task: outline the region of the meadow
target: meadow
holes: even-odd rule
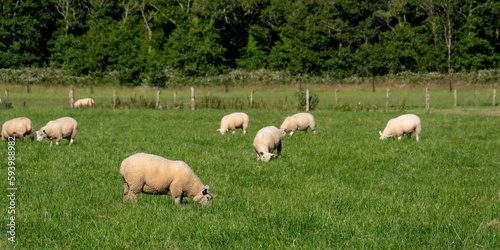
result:
[[[16,141],[15,198],[16,243],[8,242],[9,209],[8,204],[7,142],[1,142],[0,157],[2,161],[0,223],[3,227],[0,248],[96,248],[138,248],[145,249],[168,248],[316,248],[498,248],[500,244],[500,125],[499,106],[491,106],[490,90],[473,90],[466,98],[477,100],[473,95],[485,96],[484,100],[457,107],[447,106],[450,99],[437,98],[443,105],[426,114],[420,97],[414,97],[415,89],[394,90],[394,96],[402,95],[389,110],[385,109],[385,91],[376,92],[383,97],[374,97],[369,90],[344,89],[339,92],[340,103],[355,106],[360,102],[384,106],[378,109],[345,111],[332,107],[336,89],[316,90],[321,97],[320,108],[311,112],[316,118],[317,134],[298,132],[292,137],[285,136],[282,156],[267,163],[259,162],[252,146],[253,136],[262,127],[270,125],[279,126],[285,117],[298,111],[292,102],[294,90],[262,91],[262,95],[279,96],[282,101],[255,101],[270,104],[264,108],[243,108],[250,117],[250,127],[246,136],[239,130],[234,134],[221,135],[217,130],[222,116],[241,109],[216,109],[198,108],[193,111],[188,108],[149,109],[141,107],[110,108],[112,89],[97,89],[94,95],[97,104],[95,108],[69,109],[66,89],[35,88],[29,95],[13,88],[11,94],[13,109],[0,110],[2,122],[14,117],[25,116],[30,118],[37,130],[48,121],[64,116],[74,117],[79,123],[79,131],[71,147],[66,139],[58,146],[49,147],[49,141]],[[176,205],[170,196],[139,195],[138,203],[122,203],[123,182],[118,169],[122,160],[138,151],[154,154],[170,159],[185,161],[215,196],[212,205],[202,206],[187,198],[183,205]],[[391,118],[409,112],[419,115],[422,121],[422,132],[419,143],[409,139],[380,141],[378,133]],[[136,95],[155,99],[155,90],[117,90],[124,100]],[[242,89],[231,98],[247,98],[248,89]],[[188,90],[179,91],[177,98],[188,100]],[[211,96],[224,96],[223,90],[211,90]],[[170,105],[172,92],[163,91],[171,94],[163,103]],[[87,90],[76,89],[75,97]],[[451,93],[438,90],[447,98]],[[405,101],[405,109],[397,108]]]

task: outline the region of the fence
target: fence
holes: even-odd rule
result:
[[[256,91],[250,90],[246,93],[241,91],[233,93],[205,91],[197,91],[192,87],[189,91],[151,90],[140,93],[128,93],[119,94],[116,90],[99,93],[93,87],[91,95],[86,91],[70,89],[69,108],[75,100],[74,95],[82,98],[91,96],[95,101],[95,108],[139,108],[164,109],[192,109],[201,108],[224,109],[270,109],[297,110],[298,101],[293,94],[296,88],[285,92]],[[316,109],[354,110],[354,111],[419,109],[429,111],[433,108],[472,107],[498,105],[496,98],[496,89],[456,89],[452,91],[441,89],[421,89],[376,91],[374,92],[368,89],[347,90],[331,89],[327,91],[318,91],[319,103]],[[4,102],[10,102],[14,108],[45,108],[68,107],[68,96],[60,93],[35,93],[33,88],[23,92],[18,90],[9,97],[9,90],[6,90]]]

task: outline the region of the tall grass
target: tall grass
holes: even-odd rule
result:
[[[467,73],[460,73],[444,74],[435,72],[423,73],[404,72],[374,77],[359,77],[355,76],[343,79],[335,79],[328,76],[317,76],[305,74],[292,74],[286,71],[272,71],[263,69],[250,72],[239,70],[235,70],[223,75],[202,77],[187,77],[179,75],[175,70],[167,69],[163,72],[168,80],[164,85],[169,88],[180,88],[188,86],[205,87],[211,88],[225,86],[235,87],[288,85],[325,85],[329,86],[340,85],[375,85],[381,87],[387,86],[418,87],[429,85],[434,86],[448,86],[450,79],[454,87],[463,86],[493,85],[497,86],[500,82],[500,69],[481,70]],[[74,76],[70,70],[47,68],[24,68],[22,69],[0,69],[0,84],[24,85],[28,82],[33,85],[40,86],[87,86],[94,81],[93,76]],[[96,79],[96,86],[117,86],[121,85],[118,79],[119,71],[105,72]]]
[[[282,157],[266,163],[257,161],[252,145],[253,136],[260,127],[271,125],[279,126],[285,117],[296,112],[291,110],[246,110],[250,117],[249,133],[243,135],[240,129],[236,134],[221,135],[216,130],[223,115],[237,110],[200,109],[196,110],[109,109],[28,108],[1,111],[2,121],[19,116],[29,116],[37,130],[49,120],[64,116],[73,116],[79,123],[78,134],[72,147],[65,141],[59,146],[48,147],[48,141],[39,142],[33,141],[16,142],[16,224],[16,243],[12,244],[6,240],[7,209],[6,184],[0,191],[4,204],[0,209],[0,223],[5,229],[0,241],[0,248],[34,249],[41,248],[138,248],[145,249],[168,248],[398,248],[497,248],[500,243],[499,213],[500,209],[499,133],[500,117],[492,115],[415,112],[421,117],[423,128],[420,143],[413,140],[378,140],[378,130],[382,130],[388,120],[402,112],[337,112],[327,109],[314,111],[317,127],[317,134],[300,132],[285,137]],[[178,207],[169,196],[140,195],[136,204],[122,202],[123,184],[119,171],[120,161],[137,152],[146,152],[186,162],[215,195],[212,206],[201,206],[188,199]],[[6,142],[1,142],[0,157],[5,162],[7,151]],[[4,184],[7,177],[6,168],[0,168],[0,175]]]

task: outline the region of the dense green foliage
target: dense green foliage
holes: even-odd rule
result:
[[[267,163],[256,161],[256,155],[252,147],[253,136],[263,126],[278,125],[294,111],[268,110],[249,110],[250,126],[246,136],[239,130],[234,134],[221,135],[217,130],[222,116],[235,110],[174,110],[33,108],[2,111],[1,123],[22,113],[31,118],[37,130],[51,119],[69,115],[79,121],[79,130],[72,147],[66,139],[58,146],[49,147],[49,141],[16,141],[15,150],[16,162],[16,243],[8,243],[7,168],[1,167],[3,205],[0,209],[0,222],[3,232],[0,242],[1,249],[95,249],[138,248],[142,249],[179,248],[183,249],[208,248],[295,248],[304,249],[360,248],[432,249],[436,248],[467,249],[478,247],[493,249],[500,245],[500,193],[498,149],[500,145],[498,134],[499,116],[491,115],[436,113],[426,114],[416,111],[422,119],[423,130],[418,144],[414,139],[380,141],[378,133],[389,119],[402,114],[391,112],[338,112],[331,110],[314,110],[317,126],[317,134],[300,132],[285,137],[282,156]],[[118,170],[122,160],[136,152],[146,152],[186,162],[215,195],[212,206],[201,206],[188,199],[178,207],[169,196],[139,195],[137,204],[122,203],[123,182]],[[7,159],[7,142],[0,142],[0,159]]]
[[[47,67],[70,69],[74,74],[99,77],[106,72],[117,72],[121,84],[131,86],[143,84],[164,86],[172,76],[214,76],[238,69],[252,71],[260,69],[339,78],[354,76],[376,76],[407,71],[416,72],[462,72],[500,67],[500,2],[492,0],[453,0],[329,1],[314,1],[254,0],[250,1],[206,0],[197,1],[185,0],[124,0],[28,0],[22,1],[0,0],[0,68]]]

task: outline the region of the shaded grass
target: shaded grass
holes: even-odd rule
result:
[[[378,130],[382,130],[388,120],[402,113],[315,111],[317,134],[300,132],[284,138],[283,156],[267,163],[257,161],[252,145],[253,137],[259,128],[270,125],[279,126],[285,117],[295,112],[248,110],[251,125],[246,136],[239,129],[236,134],[220,135],[217,131],[221,117],[233,110],[203,110],[87,109],[75,110],[53,109],[2,110],[3,120],[21,115],[29,117],[37,130],[49,120],[64,116],[73,116],[79,123],[79,132],[72,147],[65,140],[60,147],[48,147],[48,142],[16,142],[16,175],[18,188],[16,210],[17,244],[6,242],[5,230],[0,242],[1,247],[34,248],[277,248],[365,248],[369,247],[408,248],[470,248],[477,247],[494,248],[499,245],[500,228],[487,224],[500,216],[499,160],[498,155],[500,116],[457,114],[419,114],[423,124],[421,140],[378,140]],[[212,206],[201,206],[188,199],[182,206],[176,206],[172,198],[167,196],[139,195],[138,203],[122,203],[123,185],[119,171],[120,161],[137,152],[146,152],[186,162],[215,195]],[[0,156],[4,160],[8,149],[3,141]],[[7,217],[2,215],[0,224],[7,225]],[[5,198],[7,193],[5,184],[0,193]],[[0,213],[7,215],[7,208],[2,206]],[[6,177],[6,169],[2,168],[0,175]]]

